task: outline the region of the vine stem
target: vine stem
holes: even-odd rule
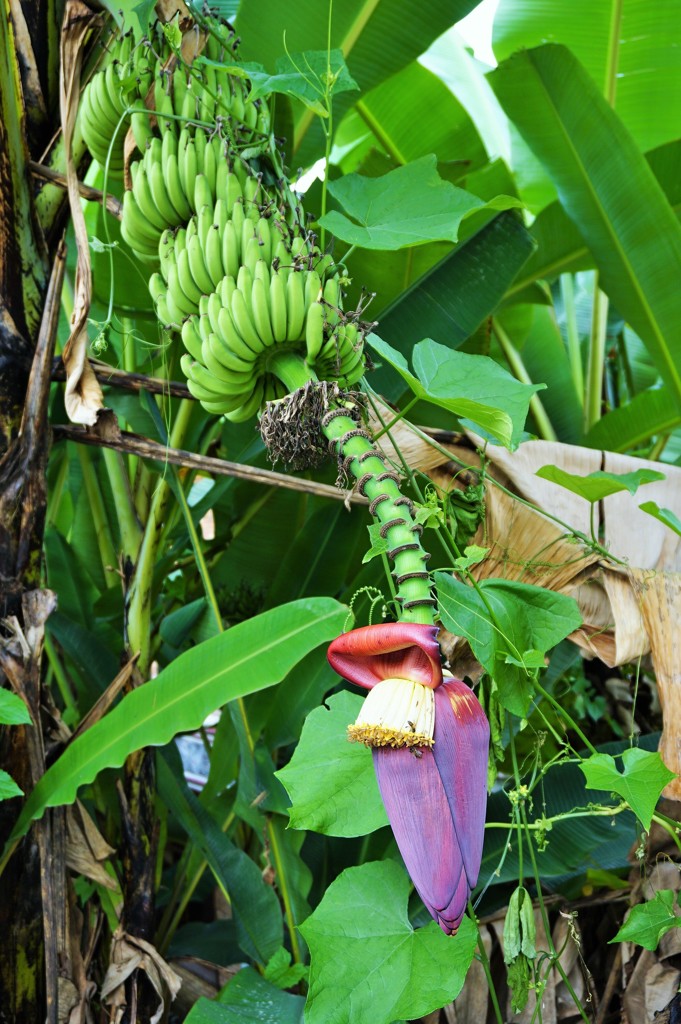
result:
[[[515,745],[515,736],[512,727],[512,717],[510,716],[509,727],[510,745],[515,784],[517,797],[518,802],[513,806],[513,818],[516,824],[516,828],[518,845],[518,875],[519,885],[523,886],[524,881],[523,860],[523,839],[520,818],[518,809],[519,803],[522,798],[520,794],[521,786],[521,781]]]
[[[553,941],[547,912],[542,893],[540,876],[538,868],[531,835],[528,830],[527,837],[529,855],[531,860],[539,907],[546,934],[552,961],[559,973],[574,1003],[576,1009],[579,1013],[585,1024],[591,1024],[582,1005],[577,996],[561,963]],[[524,805],[520,803],[519,807],[523,825],[527,827],[527,819]]]
[[[612,555],[606,548],[599,544],[595,544],[587,535],[577,530],[551,513],[548,509],[541,509],[531,502],[516,494],[493,477],[488,477],[491,484],[509,497],[560,526],[566,531],[566,536],[578,539],[589,548],[616,564],[625,565],[624,560]],[[415,434],[445,457],[447,461],[457,463],[463,470],[476,472],[475,468],[466,463],[444,447],[413,423],[409,425]]]
[[[534,687],[555,709],[558,713],[567,723],[572,730],[578,735],[585,747],[589,750],[591,754],[596,754],[597,750],[589,740],[574,720],[560,703],[539,683],[535,678],[533,682]]]
[[[490,963],[484,943],[479,923],[475,915],[474,908],[469,900],[468,907],[468,912],[470,917],[475,923],[478,934],[478,958],[484,970],[489,992],[493,1007],[497,1024],[504,1024],[503,1017],[493,981]]]
[[[537,899],[551,957],[551,962],[557,969],[580,1015],[586,1024],[591,1024],[563,968],[552,937],[549,919],[543,897],[540,877],[531,833],[529,829],[524,799],[521,794],[522,784],[515,747],[515,738],[511,728],[510,733],[510,743],[515,787],[519,797],[514,807],[514,815],[524,830],[537,894]],[[523,881],[522,864],[522,837],[519,831],[519,872],[521,885]]]
[[[668,833],[681,853],[681,841],[678,835],[678,826],[675,822],[673,827],[664,815],[654,814],[651,819]]]

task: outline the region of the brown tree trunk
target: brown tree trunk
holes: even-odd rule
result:
[[[45,766],[40,720],[40,641],[30,650],[16,643],[17,636],[25,636],[36,623],[45,600],[35,597],[40,584],[40,558],[46,499],[45,473],[48,445],[46,416],[50,366],[59,305],[64,254],[58,256],[50,290],[52,304],[43,320],[50,262],[42,233],[36,221],[28,165],[31,147],[42,148],[49,132],[48,111],[43,89],[55,83],[55,5],[40,1],[21,6],[17,0],[2,0],[0,11],[0,47],[3,57],[0,73],[0,581],[2,618],[15,617],[16,634],[0,639],[0,683],[11,686],[26,700],[36,725],[6,728],[0,731],[0,762],[24,791],[29,793]],[[55,942],[51,942],[50,998],[45,983],[44,915],[55,908],[45,906],[45,886],[50,886],[55,876],[41,868],[41,851],[44,865],[50,822],[39,831],[34,830],[19,844],[1,879],[0,926],[4,939],[0,963],[0,1020],[19,1024],[56,1019],[56,981]],[[4,844],[18,814],[19,799],[0,802],[0,846]],[[36,62],[31,38],[40,40],[40,65]]]

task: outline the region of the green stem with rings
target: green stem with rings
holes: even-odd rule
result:
[[[347,409],[337,408],[330,411],[322,420],[322,430],[343,463],[343,467],[357,479],[359,491],[370,500],[370,513],[381,525],[381,536],[387,541],[388,557],[392,560],[401,620],[432,625],[435,617],[435,602],[430,593],[430,575],[426,568],[428,556],[420,541],[421,527],[414,522],[412,501],[401,493],[397,475],[385,469],[384,457],[373,443],[368,433],[360,428]]]

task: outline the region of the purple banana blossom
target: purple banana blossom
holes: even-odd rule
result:
[[[477,698],[464,682],[451,678],[442,680],[436,627],[405,622],[366,627],[342,635],[331,644],[327,655],[333,668],[351,682],[373,691],[365,706],[384,687],[384,693],[371,711],[364,716],[362,731],[349,733],[372,746],[375,774],[393,832],[408,872],[428,911],[446,934],[454,934],[463,918],[470,893],[476,883],[480,865],[484,832],[489,726]],[[409,708],[421,708],[429,690],[434,691],[434,728],[431,738],[414,747],[413,736],[416,713],[394,702],[394,683],[403,686],[403,680],[411,680],[416,697]],[[375,726],[367,733],[366,719],[375,716]],[[404,718],[403,733],[395,722],[395,714]]]

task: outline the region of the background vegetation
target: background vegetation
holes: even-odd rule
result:
[[[677,997],[677,804],[656,802],[677,769],[673,720],[679,517],[676,463],[681,454],[681,183],[679,15],[677,4],[501,0],[495,19],[493,72],[471,57],[453,26],[475,3],[396,0],[301,1],[293,11],[274,0],[222,1],[213,10],[236,22],[241,58],[273,75],[282,56],[339,49],[356,87],[334,91],[321,70],[311,96],[266,84],[290,179],[325,157],[324,174],[305,193],[313,227],[347,273],[345,307],[377,322],[364,387],[373,427],[400,472],[426,529],[450,664],[478,686],[493,732],[488,823],[479,890],[456,938],[442,936],[411,891],[378,796],[368,752],[344,741],[361,699],[330,672],[324,648],[342,629],[393,614],[384,557],[362,502],[335,487],[337,466],[286,476],[270,466],[253,419],[236,425],[203,411],[183,384],[179,343],[156,320],[144,268],[121,238],[117,214],[123,186],[86,153],[77,123],[73,139],[92,266],[89,353],[109,411],[88,428],[68,422],[62,360],[82,266],[65,198],[60,110],[101,61],[118,11],[8,0],[0,15],[5,64],[1,72],[0,559],[4,601],[0,833],[3,840],[2,1010],[9,1021],[149,1020],[310,1022],[433,1020],[648,1020]],[[432,197],[446,183],[457,187],[445,224],[434,222]],[[145,32],[153,9],[125,4],[124,24]],[[635,619],[615,601],[615,578],[625,579]],[[665,704],[666,768],[657,754]]]

